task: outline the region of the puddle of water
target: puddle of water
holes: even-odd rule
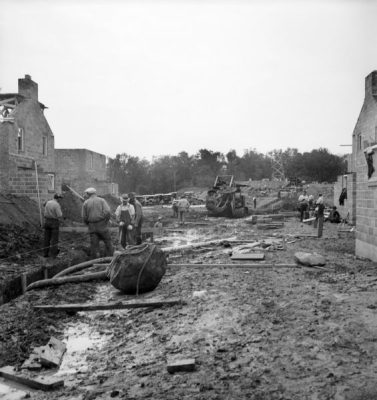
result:
[[[101,349],[108,340],[105,338],[96,331],[90,329],[89,325],[84,323],[79,323],[74,326],[70,326],[64,331],[65,342],[67,349],[65,353],[59,370],[55,375],[58,376],[76,374],[82,372],[86,372],[88,369],[88,364],[86,360],[86,356],[89,349]]]
[[[14,400],[25,399],[27,394],[31,392],[31,390],[27,389],[23,386],[10,381],[5,381],[8,383],[4,383],[0,382],[0,399],[5,400]]]

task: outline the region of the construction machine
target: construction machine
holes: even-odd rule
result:
[[[248,214],[248,209],[246,206],[245,196],[241,192],[240,186],[236,186],[233,175],[222,175],[216,177],[213,187],[208,191],[206,199],[206,207],[208,211],[208,215],[218,217],[241,218]]]

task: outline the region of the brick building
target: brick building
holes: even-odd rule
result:
[[[29,74],[18,80],[18,93],[0,93],[0,192],[27,196],[35,200],[41,199],[41,202],[51,197],[51,193],[55,192],[54,136],[44,114],[45,106],[38,101],[38,84],[32,80]]]
[[[377,71],[374,71],[365,78],[365,96],[363,105],[353,133],[352,146],[352,162],[355,166],[356,178],[356,255],[368,258],[377,262]]]
[[[55,149],[55,160],[57,179],[60,182],[69,186],[81,195],[87,187],[95,187],[99,195],[109,194],[118,195],[118,185],[110,182],[107,178],[106,165],[106,156],[86,149]]]

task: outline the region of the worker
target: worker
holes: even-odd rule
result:
[[[88,227],[88,231],[90,236],[91,256],[93,258],[98,258],[100,249],[99,244],[100,240],[104,241],[106,252],[106,256],[113,256],[113,247],[111,241],[110,233],[108,227],[108,223],[110,219],[110,207],[104,199],[97,196],[95,188],[91,187],[86,189],[84,193],[85,200],[82,209],[82,217],[84,222]]]
[[[49,255],[53,258],[56,258],[59,252],[58,244],[59,238],[59,226],[63,216],[60,204],[59,203],[60,199],[62,199],[62,195],[55,193],[52,199],[46,202],[44,209],[44,256],[46,259]]]
[[[307,212],[308,206],[308,202],[309,200],[306,191],[304,190],[302,194],[299,196],[298,201],[298,209],[300,212],[300,222],[302,222],[304,218],[308,217]]]
[[[341,222],[341,218],[336,206],[333,206],[329,216],[328,219],[331,223],[339,223]]]
[[[311,193],[308,197],[308,204],[309,210],[312,210],[314,206],[314,197]]]
[[[157,234],[162,235],[163,231],[163,227],[162,218],[160,215],[154,225],[154,229],[156,233]]]
[[[173,199],[172,204],[173,216],[174,218],[178,218],[178,207],[177,205],[178,201],[177,199]]]
[[[135,209],[133,205],[129,203],[129,197],[126,193],[121,196],[121,204],[117,208],[115,212],[116,220],[119,225],[119,242],[123,248],[126,248],[127,244],[131,245],[135,244],[134,232],[135,222]]]
[[[181,225],[185,224],[185,213],[189,211],[190,204],[186,198],[182,197],[178,200],[177,204],[178,212],[179,224]]]
[[[134,220],[135,232],[134,236],[136,244],[138,245],[142,243],[142,235],[143,213],[143,208],[140,202],[137,200],[135,192],[131,192],[129,195],[130,199],[130,204],[134,206],[135,212],[135,216]]]
[[[253,197],[253,204],[255,210],[257,206],[257,198],[255,197]]]
[[[318,228],[318,238],[322,237],[323,230],[324,214],[324,210],[325,208],[323,196],[322,194],[319,194],[318,198],[316,201],[315,216],[316,218],[314,222],[314,228]]]

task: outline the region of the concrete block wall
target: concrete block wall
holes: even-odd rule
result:
[[[377,150],[375,150],[373,155],[375,172],[369,178],[365,152],[366,148],[375,144],[377,137],[377,70],[366,76],[365,85],[365,99],[357,122],[353,134],[353,159],[355,160],[356,176],[356,255],[368,258],[377,262]]]
[[[348,217],[348,221],[354,225],[356,224],[356,173],[348,173],[350,174],[342,175],[338,176],[337,182],[334,185],[334,204],[339,212],[342,218]],[[344,202],[343,207],[339,203],[339,198],[343,188],[347,188],[347,198]]]
[[[9,135],[12,127],[10,122],[0,122],[0,192],[9,192]]]
[[[41,169],[47,172],[52,172],[55,170],[54,137],[41,108],[40,107],[38,101],[27,99],[21,102],[16,108],[14,112],[15,123],[11,125],[14,127],[10,133],[9,142],[9,152],[14,155],[27,157],[36,161]],[[19,128],[22,128],[24,132],[24,151],[19,152],[17,146]],[[43,155],[43,137],[47,137],[47,155]]]
[[[106,156],[86,149],[55,149],[55,159],[57,175],[57,179],[73,188],[76,191],[81,194],[83,193],[85,189],[91,186],[97,188],[97,193],[101,195],[111,193],[111,185],[106,178]]]

